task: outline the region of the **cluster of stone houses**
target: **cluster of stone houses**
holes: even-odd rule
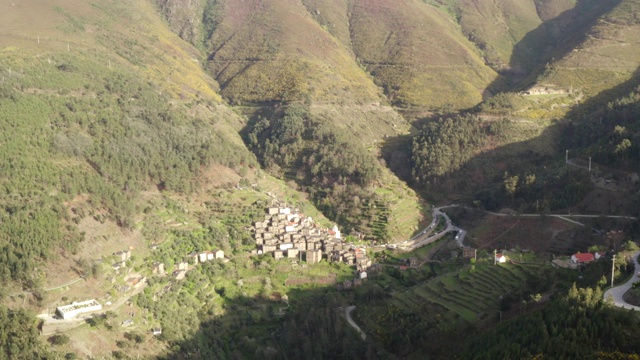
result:
[[[340,231],[336,225],[332,229],[320,228],[314,223],[312,218],[286,207],[268,207],[264,219],[254,223],[254,236],[259,253],[271,253],[277,261],[284,258],[303,259],[309,263],[319,263],[325,253],[328,261],[335,262],[343,262],[357,267],[358,271],[364,271],[373,263],[367,257],[365,249],[360,247],[351,247],[343,242]]]
[[[323,253],[322,249],[326,243],[340,242],[340,232],[336,226],[330,231],[320,228],[314,223],[312,218],[286,207],[268,207],[263,221],[254,222],[254,236],[259,253],[271,253],[276,260],[287,258],[302,259],[303,255],[307,263],[317,263],[322,259]]]
[[[328,260],[332,262],[343,262],[348,265],[356,266],[357,272],[365,272],[372,264],[371,258],[367,258],[366,249],[361,247],[345,247],[341,244],[332,244],[327,247]]]

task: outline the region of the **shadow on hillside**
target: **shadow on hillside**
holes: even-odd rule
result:
[[[544,22],[535,29],[526,34],[514,47],[513,54],[510,60],[509,69],[499,72],[507,80],[509,87],[514,90],[521,90],[534,83],[538,77],[544,72],[547,64],[554,59],[560,59],[569,52],[585,38],[585,33],[595,22],[601,16],[619,4],[623,0],[577,0],[575,7],[562,13],[556,17]],[[502,83],[494,83],[487,88],[498,88]]]
[[[385,353],[384,349],[368,339],[364,341],[347,322],[342,309],[353,304],[381,300],[389,296],[369,281],[357,288],[349,290],[337,290],[333,284],[323,287],[304,289],[290,289],[287,294],[289,305],[283,300],[281,294],[273,292],[269,298],[240,296],[225,299],[224,315],[216,316],[211,311],[199,314],[200,324],[192,324],[184,339],[172,341],[183,327],[164,324],[161,339],[169,344],[170,352],[159,359],[338,359],[364,359],[379,358],[376,354]]]
[[[557,201],[555,206],[540,205],[544,195],[550,197],[553,184],[559,184],[556,179],[566,179],[563,184],[568,190],[572,186],[571,182],[588,184],[588,174],[585,170],[577,168],[567,168],[565,164],[565,150],[569,149],[573,157],[580,153],[580,147],[590,145],[594,140],[589,138],[583,143],[579,143],[574,140],[578,133],[585,133],[585,129],[578,128],[592,126],[583,120],[586,115],[601,112],[607,108],[606,103],[624,96],[640,84],[640,67],[629,80],[615,87],[603,91],[582,103],[575,105],[569,112],[565,121],[556,122],[542,131],[539,135],[528,140],[516,142],[485,150],[464,162],[460,168],[450,172],[430,184],[417,183],[412,173],[411,147],[414,137],[410,135],[387,139],[382,153],[389,168],[424,197],[438,204],[465,202],[469,204],[478,199],[485,209],[498,210],[503,207],[509,207],[521,212],[568,211],[581,211],[574,207],[581,202],[576,189],[575,195],[567,194],[564,203]],[[527,174],[534,174],[538,180],[548,179],[544,186],[534,188],[526,195],[527,199],[519,198],[518,193],[511,199],[507,199],[504,190],[505,173],[509,176],[517,175],[522,179]],[[617,215],[632,215],[636,213],[630,200],[618,206],[612,205],[607,208],[601,208],[599,213],[605,213]],[[630,223],[622,221],[612,228],[624,228]],[[495,122],[509,122],[518,120],[499,120]],[[616,193],[616,198],[623,196]],[[612,129],[614,124],[609,124]]]
[[[566,118],[574,121],[579,121],[589,114],[600,114],[607,110],[606,104],[622,97],[626,96],[637,87],[640,86],[640,67],[638,67],[628,80],[612,88],[605,90],[594,96],[589,98],[585,101],[577,106],[574,107],[567,113]]]

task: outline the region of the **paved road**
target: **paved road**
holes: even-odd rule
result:
[[[611,297],[612,297],[615,306],[627,309],[640,310],[640,307],[632,305],[624,301],[623,298],[624,294],[630,289],[635,282],[640,281],[640,277],[637,275],[640,270],[640,264],[638,264],[638,256],[640,255],[640,251],[633,254],[633,259],[635,267],[634,275],[624,284],[610,289],[605,292],[604,297],[605,301]]]
[[[363,340],[366,340],[366,335],[362,329],[357,325],[351,316],[351,312],[357,307],[352,305],[345,308],[345,315],[348,322],[361,336]]]
[[[467,232],[453,225],[451,220],[446,213],[441,210],[448,207],[456,207],[456,204],[433,208],[432,212],[433,222],[419,234],[413,238],[398,245],[402,248],[409,250],[413,250],[432,243],[443,237],[448,233],[453,232],[458,232],[456,240],[461,247],[463,246],[463,240]],[[446,224],[445,229],[435,234],[431,235],[432,232],[438,223],[440,218],[444,218]]]
[[[453,232],[459,232],[455,239],[460,247],[464,247],[464,239],[467,233],[466,231],[452,224],[451,219],[442,210],[446,208],[457,207],[474,210],[476,209],[462,205],[452,204],[434,208],[433,207],[432,214],[433,219],[430,225],[417,235],[408,240],[396,245],[402,249],[411,251],[426,245],[433,243],[448,233]],[[573,214],[519,214],[515,213],[511,214],[499,213],[488,211],[483,211],[489,214],[497,216],[534,217],[554,217],[577,225],[584,226],[584,224],[570,218],[607,218],[631,220],[636,220],[636,217],[620,215],[595,215]],[[438,223],[441,217],[445,219],[446,225],[445,229],[435,234],[431,235]]]

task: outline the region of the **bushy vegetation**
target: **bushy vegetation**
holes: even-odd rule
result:
[[[0,309],[0,359],[18,359],[32,360],[49,359],[51,354],[49,354],[40,342],[37,327],[33,315],[23,310],[10,310],[2,306]]]
[[[329,218],[347,227],[346,232],[354,229],[379,238],[386,238],[384,227],[388,213],[384,212],[384,200],[369,188],[382,175],[380,165],[373,155],[352,138],[331,128],[327,123],[316,121],[303,106],[298,104],[287,107],[281,114],[269,119],[261,119],[251,126],[246,135],[247,144],[257,155],[264,167],[274,173],[294,180],[312,195],[317,207]],[[382,227],[373,235],[374,227],[372,223],[382,222]],[[376,210],[378,205],[382,205],[381,210]]]
[[[415,182],[426,186],[430,183],[437,183],[438,179],[442,179],[453,172],[458,170],[477,153],[486,142],[492,128],[484,126],[474,116],[459,116],[455,118],[442,119],[429,123],[413,140],[411,155],[413,166],[412,174]]]
[[[5,194],[0,201],[0,235],[3,265],[0,274],[1,281],[17,280],[30,289],[36,286],[31,270],[39,259],[48,259],[55,247],[74,252],[82,238],[72,221],[80,221],[84,216],[105,214],[123,227],[132,227],[139,193],[152,187],[188,194],[200,182],[201,169],[215,163],[235,168],[254,165],[254,158],[246,149],[230,140],[226,134],[215,129],[216,119],[186,115],[187,107],[171,105],[167,97],[158,93],[152,83],[145,83],[126,71],[110,70],[90,59],[69,55],[52,56],[49,60],[20,60],[13,56],[0,58],[5,67],[21,64],[20,72],[5,77],[0,90],[0,125],[3,150],[0,154],[0,189]],[[84,211],[73,212],[63,203],[87,194],[94,207],[88,215]]]
[[[578,288],[574,285],[566,295],[554,301],[543,309],[507,322],[469,342],[461,356],[465,358],[484,359],[507,358],[532,358],[538,356],[553,358],[575,358],[588,359],[611,358],[630,358],[628,354],[637,354],[640,350],[637,340],[638,334],[638,318],[633,311],[621,311],[613,308],[605,303],[602,291],[598,288]]]
[[[612,165],[622,168],[630,169],[640,163],[640,124],[638,120],[640,113],[640,86],[627,95],[608,102],[606,106],[599,107],[599,109],[587,109],[583,112],[576,111],[575,118],[566,132],[566,138],[572,146],[586,149],[596,162]]]

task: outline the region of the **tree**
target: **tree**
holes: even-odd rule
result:
[[[55,334],[49,338],[49,342],[54,345],[58,346],[67,344],[70,340],[69,336],[65,334]]]
[[[517,186],[519,181],[519,177],[517,175],[513,176],[509,176],[509,174],[505,172],[504,177],[503,183],[505,190],[506,193],[511,200],[513,200],[516,192],[517,190]]]

